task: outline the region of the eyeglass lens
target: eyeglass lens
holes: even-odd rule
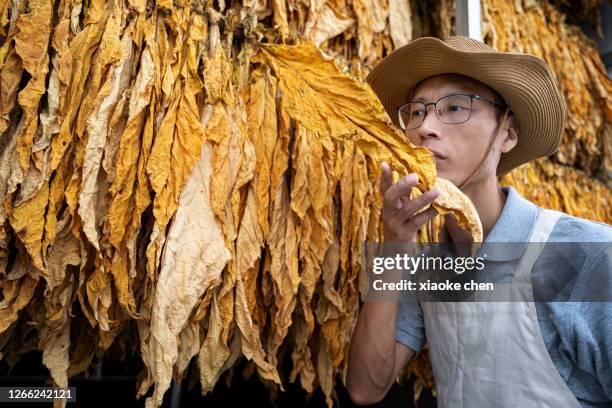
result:
[[[471,97],[467,95],[449,95],[438,100],[435,107],[439,120],[446,124],[455,124],[464,122],[469,119],[471,112]],[[399,114],[400,125],[407,130],[414,129],[420,127],[423,122],[426,115],[426,107],[424,103],[418,102],[412,102],[405,105],[400,109]]]

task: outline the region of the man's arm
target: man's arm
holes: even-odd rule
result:
[[[361,309],[357,324],[351,342],[347,381],[347,389],[353,401],[359,404],[370,404],[380,400],[385,396],[401,369],[414,355],[416,351],[396,342],[396,330],[399,300],[389,302],[365,302]],[[422,212],[417,212],[432,203],[440,193],[437,189],[430,190],[411,200],[412,188],[418,183],[417,174],[410,174],[402,178],[397,183],[392,183],[391,170],[388,164],[383,162],[381,166],[381,174],[380,187],[383,200],[382,219],[385,243],[416,242],[416,232],[438,213],[432,206]]]
[[[347,389],[352,400],[359,405],[373,404],[383,399],[397,377],[400,370],[415,356],[415,351],[408,347],[396,341],[396,320],[398,308],[398,302],[367,302],[362,306],[351,344],[349,358],[349,368],[347,378]]]
[[[612,331],[612,276],[612,245],[608,242],[594,259],[590,265],[586,265],[588,271],[574,290],[573,301],[574,309],[572,315],[573,336],[571,345],[575,353],[575,360],[580,369],[593,375],[601,386],[607,402],[612,402],[612,339],[610,335]]]

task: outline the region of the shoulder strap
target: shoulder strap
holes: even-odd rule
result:
[[[547,209],[543,209],[537,217],[527,242],[526,249],[517,266],[513,280],[514,283],[530,283],[530,276],[531,270],[544,248],[557,221],[563,213]]]

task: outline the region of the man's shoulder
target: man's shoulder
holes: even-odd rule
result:
[[[612,226],[603,222],[599,222],[561,213],[559,218],[549,238],[544,264],[549,266],[542,276],[546,278],[539,283],[545,282],[547,287],[552,287],[555,294],[555,301],[571,300],[575,302],[605,302],[610,301],[612,292],[610,277],[610,268],[612,264]],[[541,287],[542,293],[551,293],[545,291],[552,290]],[[553,288],[564,288],[559,291]]]
[[[562,212],[551,234],[550,241],[555,242],[612,242],[612,225],[603,222],[591,220],[570,215]]]
[[[612,242],[612,225],[603,222],[582,218],[558,211],[555,211],[560,213],[560,217],[557,222],[548,241],[559,242]],[[508,193],[508,197],[512,196],[516,206],[520,208],[521,212],[533,214],[533,219],[544,210],[542,207],[520,195],[512,186],[505,188]]]

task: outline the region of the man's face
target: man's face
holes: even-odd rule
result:
[[[468,178],[480,163],[484,156],[487,148],[497,129],[496,109],[490,104],[477,99],[473,99],[471,116],[467,122],[456,124],[446,124],[441,122],[435,113],[433,104],[427,107],[427,114],[419,128],[406,131],[406,135],[413,144],[431,149],[435,156],[438,175],[451,181],[458,186]],[[476,94],[490,101],[495,102],[495,93],[491,88],[469,77],[453,74],[445,74],[427,78],[418,85],[411,100],[426,103],[435,102],[439,99],[448,95],[459,93]],[[501,153],[508,151],[516,144],[516,140],[508,140],[508,131],[505,125],[500,136],[491,148],[489,160],[473,181],[477,182],[494,175]]]

